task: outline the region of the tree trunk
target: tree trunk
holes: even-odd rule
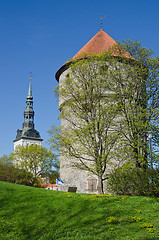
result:
[[[98,194],[104,194],[103,187],[103,185],[102,176],[98,176],[98,185],[97,190],[98,188]]]

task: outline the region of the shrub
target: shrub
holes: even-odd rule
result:
[[[10,164],[4,163],[0,163],[0,181],[2,181],[14,183],[30,186],[33,186],[40,187],[40,183],[39,179],[34,177],[32,173],[27,171],[26,170],[17,168]]]
[[[152,196],[159,197],[159,168],[154,168],[156,169],[148,169],[148,175],[149,187],[148,196]]]
[[[129,166],[125,164],[121,167],[119,167],[111,172],[108,181],[108,189],[112,192],[119,195],[136,195],[149,196],[153,196],[158,197],[159,195],[159,169],[151,169],[147,168],[147,169]]]

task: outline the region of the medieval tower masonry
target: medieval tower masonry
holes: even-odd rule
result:
[[[95,174],[91,174],[89,171],[83,170],[76,168],[73,166],[76,161],[72,156],[68,156],[64,155],[61,151],[60,160],[60,177],[65,185],[60,186],[60,190],[64,191],[68,191],[68,187],[73,187],[77,188],[77,192],[82,193],[98,193],[98,183],[99,179],[98,178]],[[110,36],[101,29],[79,52],[72,58],[72,60],[86,58],[81,55],[83,53],[89,54],[91,53],[95,54],[98,54],[102,52],[108,51],[110,47],[114,46],[116,43]],[[63,65],[56,73],[56,79],[59,83],[59,90],[64,83],[66,78],[70,72],[70,68],[69,67],[72,62],[73,61],[69,61],[69,62]],[[69,126],[70,122],[65,119],[61,118],[61,127],[69,129]],[[59,108],[63,105],[64,101],[60,95],[59,96]],[[128,53],[125,53],[124,57],[128,58],[132,58],[131,57]],[[118,67],[124,68],[124,65],[120,63],[117,63]],[[78,120],[71,115],[71,117],[74,121]],[[111,67],[108,62],[104,65]],[[115,158],[113,161],[117,161]],[[112,68],[114,67],[113,65]]]

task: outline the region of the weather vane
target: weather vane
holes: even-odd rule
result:
[[[100,22],[101,28],[102,30],[103,20],[105,17],[106,16],[102,16],[100,17],[101,21]],[[102,14],[101,10],[100,13]]]

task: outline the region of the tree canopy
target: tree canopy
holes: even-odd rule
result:
[[[36,177],[42,174],[43,173],[49,172],[53,169],[52,168],[56,162],[56,155],[54,154],[49,150],[48,150],[40,145],[34,144],[30,144],[32,145],[24,146],[17,146],[13,154],[14,164],[14,165],[27,170],[33,173],[35,177]]]
[[[145,124],[146,129],[139,128],[143,130],[143,134],[144,134],[146,130],[146,139],[150,130],[152,134],[152,144],[153,162],[158,165],[159,155],[159,57],[154,56],[154,51],[153,53],[152,49],[147,49],[142,47],[141,42],[129,40],[128,40],[120,42],[121,46],[121,47],[125,49],[127,51],[139,62],[144,66],[146,67],[147,71],[147,73],[145,79],[145,90],[146,98],[145,96],[146,103],[146,107],[145,120],[148,124]],[[147,159],[149,163],[150,161],[150,149],[148,150],[147,148],[148,152]]]

